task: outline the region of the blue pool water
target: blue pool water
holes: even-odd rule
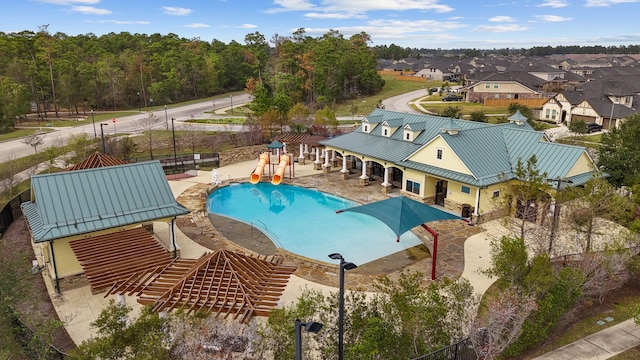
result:
[[[360,265],[423,243],[413,232],[408,232],[401,236],[400,242],[396,242],[396,235],[384,224],[371,216],[350,212],[335,214],[336,210],[357,206],[355,202],[315,190],[288,185],[279,185],[275,186],[265,182],[254,184],[249,183],[235,184],[215,190],[207,199],[207,208],[209,213],[221,215],[249,224],[261,229],[277,246],[306,257],[329,263],[335,262],[328,258],[328,254],[337,252],[350,262]]]

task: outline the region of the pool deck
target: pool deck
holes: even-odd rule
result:
[[[297,270],[291,277],[280,301],[281,306],[294,303],[303,289],[313,289],[327,294],[338,289],[338,266],[300,257],[275,248],[266,237],[256,236],[248,225],[222,218],[211,220],[205,209],[206,196],[212,189],[212,173],[208,171],[198,171],[196,176],[168,181],[177,200],[192,212],[177,220],[176,239],[182,258],[198,258],[204,253],[223,248],[250,253],[277,253],[285,258],[285,262],[297,264]],[[465,278],[469,280],[477,294],[482,294],[494,281],[476,270],[490,267],[490,241],[507,232],[497,220],[477,226],[470,226],[461,221],[443,221],[428,224],[439,233],[437,260],[437,277]],[[426,249],[431,247],[431,237],[420,227],[416,233],[427,244],[400,252],[361,266],[349,272],[345,279],[347,289],[373,290],[373,280],[385,275],[393,279],[398,277],[401,270],[421,271],[424,275],[424,283],[431,281],[431,257]],[[45,275],[45,279],[56,310],[73,340],[78,344],[96,334],[96,330],[90,326],[110,299],[116,299],[113,295],[104,298],[104,294],[93,295],[87,285],[63,291],[61,295],[56,294],[49,277]],[[314,170],[312,162],[305,165],[295,164],[295,178],[284,177],[283,183],[313,188],[364,203],[372,202],[399,195],[397,188],[391,195],[382,194],[380,181],[362,187],[356,174],[345,180],[340,180],[339,167],[326,174],[319,170]],[[255,161],[247,161],[216,169],[223,186],[232,182],[248,181],[249,173],[255,166]],[[158,224],[153,230],[160,241],[166,242],[169,237],[167,224]],[[126,303],[134,309],[134,317],[142,306],[129,296]],[[233,243],[226,237],[236,237]]]

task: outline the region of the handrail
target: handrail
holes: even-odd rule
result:
[[[269,230],[267,225],[262,221],[259,219],[252,219],[250,225],[251,223],[252,238],[253,240],[254,236],[253,231],[254,227],[258,227],[254,225],[254,221],[261,224],[260,231],[267,235],[274,243],[275,246],[280,248],[284,248],[279,241],[279,239],[273,232]]]

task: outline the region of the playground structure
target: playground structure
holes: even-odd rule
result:
[[[255,184],[261,181],[265,170],[267,170],[273,185],[279,185],[285,176],[286,167],[290,167],[290,171],[289,178],[293,177],[293,165],[289,160],[293,158],[289,154],[275,155],[266,152],[259,155],[257,166],[251,174],[250,183]]]
[[[282,181],[287,167],[289,167],[289,177],[293,179],[294,171],[294,162],[290,161],[293,159],[293,154],[286,154],[284,144],[274,140],[268,147],[269,151],[261,153],[258,158],[258,163],[251,175],[250,183],[255,184],[261,181],[266,167],[267,167],[269,176],[271,177],[271,183],[274,185],[279,185]]]

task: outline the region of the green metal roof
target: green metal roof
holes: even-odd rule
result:
[[[32,201],[22,204],[22,209],[30,228],[34,242],[42,242],[105,229],[186,214],[190,212],[175,200],[159,161],[151,161],[132,164],[50,174],[36,175],[31,177]]]
[[[544,133],[535,131],[526,123],[507,123],[496,125],[427,115],[405,114],[380,109],[376,109],[368,118],[375,118],[378,122],[389,121],[396,123],[401,119],[405,126],[397,129],[390,137],[380,136],[380,126],[375,127],[370,134],[364,133],[360,128],[351,133],[321,142],[322,144],[390,162],[437,176],[472,185],[483,186],[501,182],[514,177],[513,173],[519,159],[524,162],[535,154],[537,158],[537,166],[541,173],[546,172],[549,178],[564,178],[586,150],[580,147],[549,142]],[[410,156],[438,136],[443,138],[473,175],[463,174],[442,169],[436,167],[409,161]],[[404,127],[420,132],[412,142],[403,139]],[[447,129],[458,129],[456,134],[447,133]],[[588,178],[595,172],[588,172]]]

